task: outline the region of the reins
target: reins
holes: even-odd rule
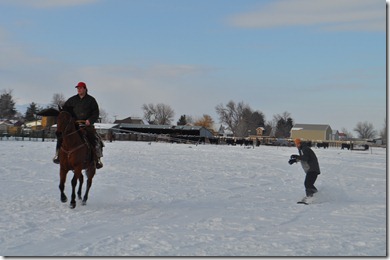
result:
[[[77,150],[81,148],[85,145],[89,146],[88,145],[85,141],[80,145],[76,147],[71,150],[70,151],[66,150],[61,146],[61,150],[65,153],[66,153],[69,160],[70,155]],[[80,131],[82,129],[80,128],[72,132],[67,134],[63,137],[67,137],[76,133]],[[66,132],[68,127],[72,122],[72,117],[70,117],[69,121],[66,126],[64,132],[65,134]],[[76,122],[78,122],[77,120]]]
[[[61,150],[65,153],[67,154],[69,160],[70,155],[75,151],[81,148],[85,145],[86,145],[85,141],[84,143],[75,148],[73,148],[73,149],[69,151],[65,150],[61,145]]]

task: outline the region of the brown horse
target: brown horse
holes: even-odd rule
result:
[[[76,208],[76,194],[75,192],[78,179],[79,181],[79,188],[77,194],[79,199],[82,199],[82,205],[86,205],[88,194],[92,184],[92,180],[96,171],[96,162],[92,159],[90,147],[86,139],[82,137],[80,131],[84,131],[80,128],[76,128],[76,124],[75,120],[69,112],[65,111],[60,111],[57,121],[57,137],[62,139],[62,144],[59,151],[60,167],[60,182],[59,187],[61,194],[61,202],[65,203],[67,200],[64,190],[67,174],[69,170],[73,170],[74,175],[71,181],[72,187],[72,192],[70,204],[70,208]],[[84,178],[82,172],[85,168],[87,177],[88,177],[86,190],[83,199],[81,196]]]

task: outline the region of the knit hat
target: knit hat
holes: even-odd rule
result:
[[[80,82],[76,85],[78,86],[75,86],[75,88],[82,87],[86,89],[87,89],[87,87],[85,83],[84,82]]]

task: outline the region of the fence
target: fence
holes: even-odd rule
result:
[[[0,133],[0,141],[7,141],[11,140],[22,141],[43,141],[41,142],[48,141],[54,141],[56,138],[55,134],[53,131],[37,130],[35,131],[23,132],[14,134],[12,135],[6,132],[4,132]]]

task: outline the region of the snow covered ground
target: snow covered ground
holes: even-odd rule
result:
[[[120,142],[106,143],[103,160],[104,166],[95,176],[87,206],[82,206],[79,200],[76,209],[69,209],[69,203],[60,203],[59,180],[59,166],[51,162],[56,142],[20,141],[0,141],[0,220],[0,254],[4,256],[383,256],[387,255],[386,236],[386,150],[382,148],[373,148],[367,151],[351,151],[332,148],[326,150],[313,148],[319,159],[322,172],[316,183],[318,190],[316,203],[309,205],[295,204],[304,194],[304,174],[300,165],[287,163],[290,155],[297,152],[296,148],[262,146],[249,149],[243,147],[135,142]],[[73,174],[69,172],[66,187],[67,195],[70,196],[70,180]]]

